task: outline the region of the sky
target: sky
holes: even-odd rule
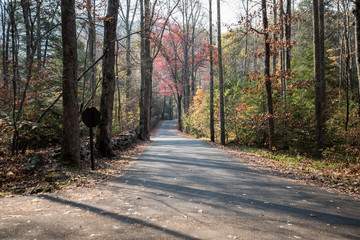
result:
[[[240,11],[240,7],[238,1],[235,1],[227,0],[225,1],[221,1],[221,22],[224,23],[229,24],[238,22],[237,21],[237,15],[239,15]],[[216,3],[215,5],[215,10],[216,8]]]

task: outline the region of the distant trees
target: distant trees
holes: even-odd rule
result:
[[[165,25],[165,29],[159,50],[159,55],[155,61],[154,78],[157,84],[157,91],[162,95],[175,97],[177,106],[178,120],[178,129],[182,131],[184,126],[183,122],[184,118],[188,122],[187,114],[185,110],[184,101],[185,103],[184,97],[191,93],[190,92],[190,83],[183,74],[190,75],[184,68],[195,71],[191,75],[201,72],[204,67],[207,57],[208,51],[206,43],[202,41],[201,37],[195,37],[197,45],[194,50],[191,57],[185,53],[190,50],[183,42],[190,38],[183,33],[182,25],[170,21]],[[192,126],[187,123],[188,128]],[[184,111],[185,116],[182,115]]]

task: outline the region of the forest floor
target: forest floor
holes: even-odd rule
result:
[[[116,156],[111,159],[99,156],[95,150],[95,170],[91,170],[91,165],[89,157],[89,137],[83,137],[81,140],[81,146],[87,155],[81,160],[79,168],[75,168],[59,161],[61,150],[60,146],[52,146],[34,151],[30,151],[26,154],[20,154],[17,156],[11,156],[10,150],[4,147],[0,153],[0,197],[17,194],[27,195],[50,192],[55,192],[67,188],[88,187],[120,175],[126,173],[126,168],[132,161],[136,160],[150,143],[150,142],[135,141],[121,150],[114,150]],[[43,160],[41,166],[31,171],[26,170],[29,160],[35,155],[39,156]],[[162,121],[160,121],[151,132],[151,136],[155,136]]]
[[[61,150],[59,146],[46,148],[34,151],[30,151],[25,155],[20,155],[13,157],[9,152],[4,152],[0,159],[0,197],[16,194],[23,194],[25,195],[38,193],[53,192],[67,188],[73,188],[93,185],[124,173],[128,164],[139,156],[149,143],[139,141],[123,150],[117,150],[113,153],[117,156],[110,159],[98,156],[95,157],[95,170],[91,170],[91,164],[89,160],[89,156],[86,157],[87,160],[81,160],[79,168],[72,167],[59,161]],[[30,159],[36,155],[42,159],[42,166],[31,171],[25,170]],[[81,144],[86,146],[88,139],[83,137]]]

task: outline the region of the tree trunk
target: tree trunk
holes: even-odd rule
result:
[[[17,27],[15,19],[15,5],[12,1],[9,4],[10,11],[9,9],[9,14],[11,26],[11,32],[12,66],[12,77],[13,95],[13,99],[12,105],[13,103],[12,114],[12,119],[13,123],[14,131],[12,142],[12,154],[18,154],[19,146],[19,136],[17,123],[16,112],[17,99],[18,91],[18,85],[17,83],[19,78],[18,71],[19,64],[18,61],[18,54],[17,35],[18,37],[17,31]]]
[[[358,116],[360,120],[360,0],[355,0],[355,7],[354,11],[355,19],[355,37],[356,45],[355,43],[356,51],[356,64],[357,68],[358,86]]]
[[[269,149],[273,151],[275,150],[275,144],[274,117],[273,108],[272,89],[270,75],[270,42],[268,30],[267,8],[266,4],[266,0],[262,0],[262,10],[263,24],[263,28],[265,39],[264,43],[265,47],[265,59],[264,74],[265,82],[267,97],[268,121],[268,127],[269,145]]]
[[[211,141],[214,142],[215,140],[214,121],[214,84],[213,59],[213,41],[212,18],[212,0],[209,0],[209,35],[210,33],[209,40],[209,46],[210,66],[210,133]]]
[[[37,52],[37,67],[38,71],[40,71],[42,66],[42,51],[41,47],[42,43],[41,36],[41,14],[42,0],[40,0],[37,4],[36,12],[37,11],[36,15],[37,21],[37,42],[36,46]]]
[[[285,63],[285,46],[281,46],[280,51],[280,71],[282,75],[281,80],[282,90],[282,94],[283,98],[282,105],[285,106],[286,104],[286,81],[283,75],[286,70]],[[280,23],[281,29],[280,38],[283,42],[284,38],[284,20],[286,20],[286,18],[284,18],[284,1],[282,0],[280,0]]]
[[[77,68],[77,50],[76,25],[75,0],[61,0],[61,7],[62,31],[63,59],[63,130],[62,153],[62,160],[72,164],[79,165],[80,160],[79,123],[78,100],[77,91],[78,93]]]
[[[181,94],[177,94],[177,98],[178,102],[177,106],[178,108],[178,130],[181,131],[183,130],[182,112],[182,96]]]
[[[285,27],[286,49],[285,47],[285,60],[286,76],[289,78],[291,74],[291,20],[292,16],[291,11],[291,0],[287,0],[286,20]],[[284,106],[286,106],[287,100],[287,85],[285,80],[284,82],[283,88],[284,100]]]
[[[93,9],[92,1],[91,0],[87,0],[87,12],[89,24],[89,35],[88,40],[89,56],[90,66],[95,62],[96,48],[96,37],[95,20],[95,16],[93,16],[93,11],[95,11],[95,9]],[[96,78],[96,65],[91,68],[90,77],[90,89],[91,93],[95,92]],[[91,94],[91,105],[95,107],[95,98],[96,94]]]
[[[221,26],[220,5],[220,0],[217,0],[217,11],[218,31],[218,53],[219,73],[219,81],[220,101],[220,133],[221,145],[225,145],[225,113],[224,108],[225,110],[224,101],[224,82],[223,75],[222,56],[221,35]]]
[[[97,139],[96,145],[98,150],[103,156],[110,157],[114,155],[111,147],[112,129],[113,107],[114,103],[115,83],[115,74],[114,70],[115,64],[115,51],[116,33],[117,21],[119,2],[118,0],[108,0],[108,7],[107,12],[106,19],[104,23],[104,50],[105,52],[103,60],[103,79],[101,99],[100,106],[101,117]]]
[[[314,68],[315,90],[315,104],[316,126],[316,143],[317,141],[316,149],[316,153],[319,157],[322,152],[324,147],[325,135],[325,124],[326,90],[326,86],[324,73],[324,11],[323,0],[313,0],[313,27],[314,57]]]
[[[3,33],[2,40],[2,49],[3,53],[2,56],[2,60],[3,70],[2,68],[3,74],[3,87],[4,89],[8,89],[9,81],[9,45],[10,33],[9,35],[11,25],[8,21],[6,17],[5,11],[5,5],[1,6],[2,24],[2,35]]]
[[[273,21],[275,22],[273,22],[276,27],[277,23],[277,4],[276,0],[273,0],[273,14],[274,18]],[[276,72],[277,68],[277,56],[278,54],[274,52],[273,55],[273,72]],[[274,38],[274,42],[277,42],[278,38],[277,40],[278,33],[274,31],[273,38]]]
[[[141,13],[141,79],[140,114],[140,138],[143,140],[150,140],[151,114],[152,90],[152,72],[153,68],[151,54],[151,44],[150,46],[151,38],[151,31],[150,29],[151,25],[150,4],[150,0],[140,0],[141,8],[140,7]]]

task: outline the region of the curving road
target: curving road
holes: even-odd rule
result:
[[[342,194],[328,192],[322,188],[306,185],[295,180],[279,176],[274,172],[262,170],[246,160],[235,158],[198,140],[182,138],[174,130],[174,121],[164,121],[153,141],[142,155],[130,168],[127,174],[101,185],[86,189],[76,190],[69,190],[56,194],[5,199],[0,199],[1,220],[0,225],[0,239],[217,239],[360,239],[360,201]]]

